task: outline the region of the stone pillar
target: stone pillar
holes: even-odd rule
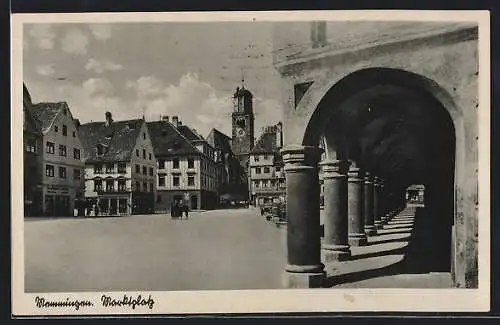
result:
[[[285,165],[284,170],[286,177],[286,191],[287,233],[287,263],[284,281],[285,287],[294,288],[304,288],[321,287],[325,275],[324,266],[321,262],[321,252],[320,204],[320,188],[318,170],[318,163],[323,150],[317,147],[296,145],[283,148],[281,152]]]
[[[360,169],[353,163],[350,167],[348,173],[348,218],[349,222],[348,227],[348,241],[351,246],[364,246],[367,242],[367,238],[364,229],[364,220],[363,195],[364,179],[360,175]]]
[[[374,224],[376,229],[381,229],[383,225],[381,217],[381,197],[382,199],[381,187],[382,183],[380,178],[376,176],[375,175],[373,182],[373,202],[374,220]]]
[[[346,174],[350,163],[344,160],[326,160],[320,164],[323,170],[324,188],[324,235],[322,251],[325,263],[333,261],[342,261],[347,260],[350,256],[350,251],[348,241],[347,186],[347,178]]]
[[[365,233],[369,236],[374,235],[376,232],[374,221],[375,221],[374,216],[374,204],[373,199],[374,197],[373,178],[371,177],[369,172],[366,172],[364,182],[364,229]]]

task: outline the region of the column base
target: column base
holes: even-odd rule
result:
[[[324,245],[322,249],[322,258],[325,263],[334,262],[339,262],[349,260],[351,256],[351,253],[348,245]]]
[[[369,236],[377,235],[375,234],[377,233],[375,225],[368,225],[370,226],[365,226],[364,230],[366,235]]]
[[[375,229],[376,229],[378,230],[383,228],[383,223],[380,219],[379,221],[376,221],[375,224]]]
[[[361,234],[349,234],[348,241],[350,246],[366,246],[367,244],[367,238],[365,234],[363,233]]]
[[[323,272],[311,273],[297,273],[285,271],[283,278],[283,286],[286,288],[321,288],[326,277],[326,272],[322,271]]]

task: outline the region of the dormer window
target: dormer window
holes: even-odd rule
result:
[[[161,130],[161,135],[164,136],[168,135],[168,134],[167,130]]]
[[[104,153],[104,146],[102,144],[98,144],[96,148],[97,150],[97,154],[98,156],[102,156]]]
[[[133,123],[129,123],[128,125],[129,129],[134,130],[135,128],[135,124]]]

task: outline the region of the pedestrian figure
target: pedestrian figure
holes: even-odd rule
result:
[[[170,214],[172,219],[176,218],[175,217],[175,201],[172,201],[170,205]]]
[[[188,219],[188,215],[189,209],[187,205],[183,205],[182,208],[181,214],[184,213],[186,218],[187,219]],[[182,214],[181,217],[182,219]]]

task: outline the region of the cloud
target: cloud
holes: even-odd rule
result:
[[[161,115],[178,116],[183,123],[195,129],[203,135],[207,135],[211,128],[215,127],[225,132],[230,132],[231,118],[230,119],[231,105],[231,100],[230,96],[222,96],[208,83],[201,81],[198,75],[193,73],[186,73],[180,79],[177,85],[167,85],[161,80],[152,76],[144,76],[134,81],[129,81],[126,88],[135,90],[136,102],[136,107],[146,107],[146,119],[158,119]]]
[[[52,49],[54,46],[54,40],[56,35],[52,28],[51,24],[33,24],[29,30],[29,34],[35,41],[39,48],[44,49]]]
[[[84,34],[80,29],[74,28],[67,32],[64,36],[61,41],[62,50],[68,53],[73,54],[79,54],[83,55],[87,53],[87,47],[89,43],[89,40],[86,34]]]
[[[88,96],[101,96],[99,95],[109,96],[113,94],[114,92],[114,87],[112,83],[106,79],[102,78],[91,78],[87,80],[82,84],[83,89]]]
[[[101,61],[91,58],[91,60],[90,58],[85,66],[85,69],[89,71],[93,71],[99,74],[101,74],[106,71],[115,71],[123,69],[123,66],[107,60]]]
[[[48,64],[44,65],[40,65],[36,67],[36,73],[42,76],[49,76],[54,74],[55,72],[54,65],[52,64]]]
[[[112,26],[102,23],[98,23],[96,24],[89,24],[88,26],[90,30],[96,39],[99,40],[104,41],[112,37]]]

